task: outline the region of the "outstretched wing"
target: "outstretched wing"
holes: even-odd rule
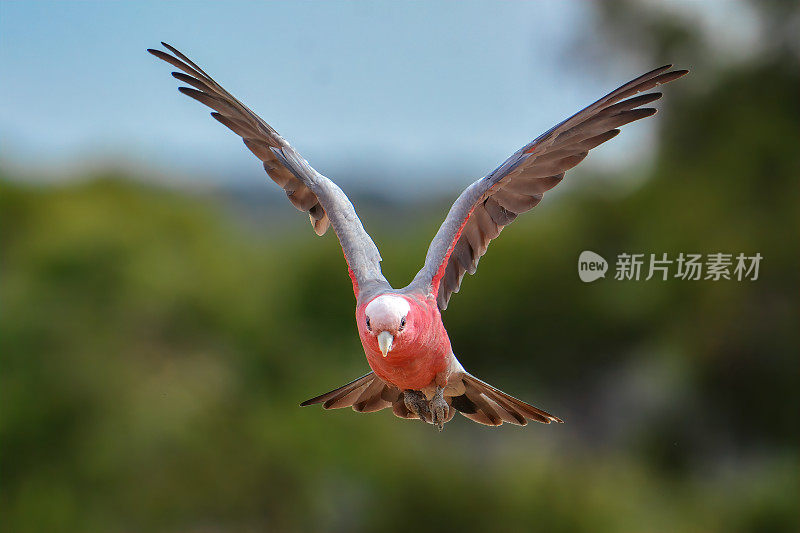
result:
[[[545,192],[557,185],[564,178],[564,173],[584,159],[590,150],[616,136],[621,125],[656,114],[655,108],[640,108],[660,98],[662,94],[657,92],[636,96],[636,94],[682,77],[688,70],[670,70],[671,64],[651,71],[625,84],[546,132],[516,152],[490,174],[469,186],[456,200],[428,249],[425,264],[411,284],[429,293],[436,295],[439,308],[445,310],[451,294],[458,291],[465,272],[474,273],[491,240],[498,236],[501,230],[520,214],[536,207]]]
[[[387,283],[380,270],[381,257],[376,246],[364,229],[351,203],[343,191],[330,180],[313,169],[275,130],[218,84],[201,68],[172,46],[161,42],[173,55],[160,50],[148,49],[150,53],[183,71],[171,73],[174,77],[193,87],[179,87],[181,92],[215,110],[211,115],[242,138],[246,146],[261,160],[268,175],[284,189],[290,201],[297,209],[307,212],[316,233],[322,236],[331,225],[340,241],[356,292],[368,282]]]

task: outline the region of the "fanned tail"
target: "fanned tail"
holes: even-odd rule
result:
[[[450,421],[457,411],[473,421],[490,426],[499,426],[506,422],[524,427],[530,419],[547,424],[552,422],[563,423],[561,419],[509,395],[467,373],[463,373],[450,379],[460,379],[464,386],[464,393],[458,396],[445,397],[449,407],[445,422]],[[320,404],[326,409],[338,409],[352,406],[353,411],[366,413],[378,411],[390,407],[396,416],[407,419],[419,419],[418,415],[410,411],[405,404],[402,391],[378,378],[372,371],[345,385],[326,393],[302,402],[301,406]],[[426,412],[424,421],[431,423],[430,414]]]

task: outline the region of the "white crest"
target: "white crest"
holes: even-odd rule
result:
[[[365,312],[369,318],[377,323],[390,323],[399,320],[407,315],[410,310],[409,303],[403,298],[396,295],[386,294],[378,297],[371,301],[366,307]]]

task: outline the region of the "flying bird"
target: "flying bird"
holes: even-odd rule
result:
[[[318,172],[273,128],[211,78],[205,71],[174,47],[161,43],[170,53],[148,48],[148,52],[181,70],[171,75],[191,87],[179,87],[179,91],[213,109],[211,116],[241,137],[248,149],[260,159],[269,177],[284,189],[291,204],[308,214],[315,233],[321,236],[332,226],[341,244],[356,298],[355,321],[371,372],[339,388],[302,402],[301,406],[321,403],[325,409],[351,407],[358,412],[372,412],[391,407],[397,417],[422,420],[441,429],[457,412],[474,421],[488,425],[562,422],[559,418],[503,392],[468,373],[455,356],[441,316],[466,273],[474,273],[491,240],[521,214],[537,206],[544,193],[560,183],[567,171],[582,161],[592,149],[618,135],[620,126],[656,114],[656,108],[642,107],[661,98],[661,92],[640,93],[684,76],[688,70],[671,70],[672,65],[662,66],[631,80],[523,146],[489,174],[468,186],[457,198],[428,248],[423,267],[408,286],[395,290],[381,273],[379,251],[363,226],[346,194],[332,181]]]

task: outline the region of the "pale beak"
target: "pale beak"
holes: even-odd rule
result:
[[[393,337],[388,331],[383,331],[378,334],[377,338],[379,347],[382,353],[383,357],[387,357],[388,352],[392,349]]]

